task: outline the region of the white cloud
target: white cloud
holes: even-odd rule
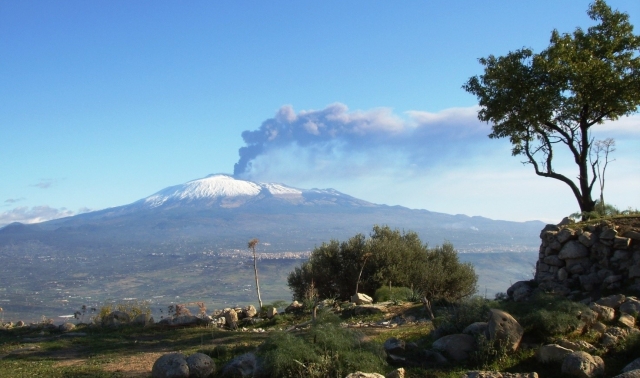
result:
[[[65,208],[56,209],[45,205],[46,206],[22,207],[18,207],[0,214],[0,227],[1,227],[14,222],[18,222],[28,224],[37,223],[45,221],[74,215],[74,212]]]

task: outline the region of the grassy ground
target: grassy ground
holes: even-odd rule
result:
[[[212,356],[218,369],[235,356],[252,351],[279,330],[310,320],[308,315],[295,316],[285,315],[248,327],[246,331],[231,331],[203,326],[179,328],[163,328],[158,326],[111,329],[81,325],[73,332],[87,334],[83,336],[69,337],[56,331],[31,330],[26,327],[0,332],[0,376],[13,377],[150,377],[153,364],[158,357],[169,352],[180,352],[186,354],[201,352]],[[511,372],[537,372],[540,377],[559,377],[560,365],[541,365],[536,361],[535,352],[537,346],[548,341],[527,334],[522,346],[517,353],[489,362],[484,369]],[[394,328],[361,327],[349,328],[360,333],[362,342],[381,345],[392,336],[428,349],[433,340],[430,334],[434,326],[430,321],[403,324]],[[605,358],[608,377],[618,374],[621,368],[635,358],[640,344],[640,339],[634,338],[612,350],[601,350],[595,353]],[[353,325],[359,324],[363,325],[393,317],[421,319],[425,315],[420,305],[406,304],[392,307],[390,314],[355,317],[342,316],[341,322]],[[437,369],[407,368],[407,377],[430,377],[437,378],[458,377],[464,372],[479,367],[471,363],[465,366]],[[565,337],[595,342],[596,336],[590,333],[582,335],[572,332]],[[443,322],[440,312],[436,312],[436,325]],[[308,330],[300,330],[293,333],[303,337]],[[265,328],[267,332],[252,332],[257,327]],[[392,366],[385,365],[383,373],[393,370]],[[483,303],[481,305],[500,306],[495,302]],[[511,308],[514,314],[524,309]]]

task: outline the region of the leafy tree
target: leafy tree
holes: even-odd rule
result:
[[[308,261],[296,268],[288,275],[288,284],[296,300],[308,299],[311,292],[322,298],[332,298],[349,299],[355,290],[373,296],[376,290],[384,285],[392,284],[396,286],[412,287],[435,299],[456,300],[475,293],[477,278],[471,264],[461,264],[457,257],[457,253],[451,244],[447,243],[440,247],[429,249],[427,245],[423,244],[415,232],[401,232],[387,227],[375,226],[369,238],[359,234],[344,242],[333,240],[314,249]]]
[[[591,192],[596,179],[596,161],[588,162],[593,141],[589,134],[592,126],[636,112],[640,102],[640,36],[634,35],[628,14],[613,10],[602,0],[596,0],[588,9],[588,16],[599,23],[585,30],[578,28],[571,34],[560,34],[556,29],[552,33],[549,47],[538,54],[526,47],[500,57],[490,56],[478,60],[484,67],[484,75],[471,77],[462,88],[478,97],[481,108],[478,114],[479,120],[493,124],[490,138],[509,138],[512,145],[512,154],[526,156],[524,163],[532,165],[537,175],[558,180],[570,186],[582,212],[592,212],[595,205]],[[577,181],[555,170],[554,165],[557,152],[568,151],[577,168]]]

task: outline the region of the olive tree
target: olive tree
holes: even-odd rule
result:
[[[588,16],[597,23],[585,30],[578,28],[571,34],[562,34],[555,30],[551,34],[550,45],[537,55],[530,48],[523,48],[498,57],[492,55],[478,60],[484,67],[484,74],[472,77],[462,87],[477,97],[481,108],[478,114],[479,120],[493,124],[490,138],[509,138],[512,145],[512,155],[524,155],[526,164],[531,164],[537,175],[558,180],[569,186],[582,212],[594,211],[595,203],[591,192],[596,179],[596,162],[588,161],[593,142],[589,132],[593,126],[634,113],[640,104],[640,36],[634,35],[628,14],[613,10],[602,0],[596,0],[588,9]],[[577,172],[566,174],[558,172],[556,159],[565,152],[569,153]]]
[[[397,286],[412,287],[432,299],[457,300],[475,293],[477,280],[473,267],[469,264],[460,263],[453,245],[446,243],[441,247],[430,248],[422,242],[415,232],[403,232],[375,225],[369,239],[360,233],[344,242],[333,240],[314,249],[309,259],[289,274],[288,283],[295,299],[301,300],[313,297],[348,299],[357,291],[373,296],[376,290],[384,285],[391,284]]]

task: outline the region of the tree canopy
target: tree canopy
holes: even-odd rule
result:
[[[415,232],[401,232],[387,227],[375,226],[369,238],[359,234],[343,242],[333,240],[314,249],[309,259],[288,275],[288,284],[293,293],[294,299],[301,300],[316,295],[321,298],[331,298],[348,299],[357,291],[372,296],[378,288],[384,285],[411,287],[432,299],[441,299],[453,301],[472,295],[476,290],[477,277],[471,264],[459,262],[457,253],[452,245],[448,243],[431,249],[423,243]]]
[[[509,138],[512,145],[512,155],[525,155],[526,163],[532,165],[537,175],[562,181],[570,187],[583,213],[593,211],[595,204],[591,192],[597,176],[596,163],[588,159],[594,142],[589,132],[592,126],[636,112],[640,103],[640,36],[634,35],[628,14],[613,10],[602,0],[596,0],[588,9],[589,18],[599,22],[585,31],[579,27],[571,34],[560,34],[557,30],[553,30],[548,48],[536,55],[530,48],[523,48],[498,57],[492,55],[478,60],[484,67],[484,75],[471,77],[462,87],[478,97],[481,108],[478,114],[479,120],[493,124],[490,138]],[[557,151],[568,151],[577,167],[576,181],[569,175],[555,171]]]

